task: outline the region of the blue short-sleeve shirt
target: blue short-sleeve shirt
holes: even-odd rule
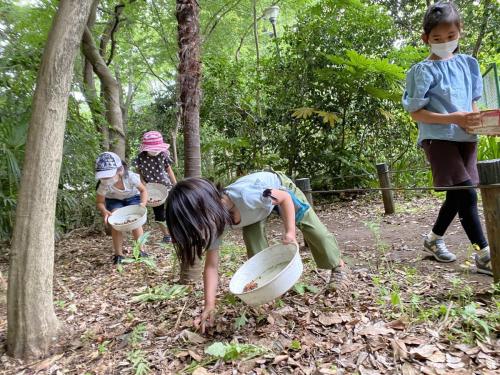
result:
[[[482,80],[479,65],[476,59],[470,56],[462,54],[458,54],[447,60],[425,60],[413,66],[406,75],[406,88],[402,100],[403,107],[409,112],[414,112],[423,108],[432,112],[445,114],[459,111],[472,112],[472,102],[480,99],[482,92]],[[436,139],[460,142],[477,142],[477,136],[468,133],[456,124],[429,124],[422,122],[418,122],[419,132],[418,141],[419,145],[425,139]]]

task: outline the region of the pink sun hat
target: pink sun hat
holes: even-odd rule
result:
[[[140,152],[148,151],[155,152],[166,152],[171,145],[164,143],[163,138],[160,132],[156,131],[150,131],[143,134],[142,142],[140,148]]]

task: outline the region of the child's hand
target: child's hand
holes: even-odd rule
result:
[[[297,244],[296,236],[295,232],[288,232],[284,234],[282,240],[283,244]]]
[[[110,211],[106,210],[105,209],[102,213],[103,218],[104,220],[104,224],[108,225],[108,221],[109,215],[110,217],[112,213]]]
[[[454,112],[452,114],[454,118],[453,122],[457,124],[462,128],[465,130],[470,130],[475,128],[476,127],[481,126],[481,120],[480,113],[476,112]]]
[[[196,318],[194,321],[194,325],[197,331],[199,329],[203,335],[205,333],[207,328],[213,326],[214,324],[215,318],[215,314],[216,312],[214,307],[205,307],[204,311],[203,312],[200,317]]]
[[[141,207],[145,208],[146,207],[146,203],[141,202],[140,204],[140,208]]]

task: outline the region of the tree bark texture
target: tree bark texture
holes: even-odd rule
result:
[[[104,115],[104,108],[97,94],[94,77],[93,67],[90,61],[83,55],[84,64],[83,69],[83,91],[87,103],[90,109],[93,121],[97,131],[101,134],[101,146],[102,150],[107,151],[109,150],[109,130]],[[91,30],[95,23],[96,17],[96,13],[99,0],[94,0],[87,23],[87,27]]]
[[[106,110],[106,117],[109,127],[110,151],[114,152],[124,159],[126,150],[125,139],[125,135],[123,127],[122,111],[120,105],[120,87],[113,74],[101,55],[95,43],[91,32],[89,28],[85,27],[82,40],[82,50],[85,56],[91,63],[96,74],[100,78],[102,94]]]
[[[61,0],[51,28],[42,58],[33,99],[32,112],[26,145],[26,151],[19,194],[9,267],[7,351],[9,355],[22,358],[37,357],[47,354],[57,334],[59,323],[54,311],[53,298],[54,234],[56,201],[62,157],[67,108],[75,58],[80,44],[82,33],[89,15],[92,0]]]
[[[181,104],[181,121],[184,132],[184,165],[185,177],[197,177],[201,176],[201,160],[199,126],[200,94],[201,96],[200,83],[201,72],[200,47],[199,6],[197,0],[177,0],[176,9],[176,14],[178,26],[179,64],[178,69],[180,93],[179,97]]]

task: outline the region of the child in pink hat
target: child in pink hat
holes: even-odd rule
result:
[[[159,183],[165,185],[170,190],[172,186],[176,183],[176,177],[171,167],[172,163],[168,149],[169,145],[165,143],[161,133],[157,131],[150,131],[144,133],[138,156],[134,161],[134,165],[142,180],[146,183]],[[171,243],[171,238],[166,225],[166,203],[153,208],[155,217],[155,221],[159,223],[163,234],[163,243]]]

